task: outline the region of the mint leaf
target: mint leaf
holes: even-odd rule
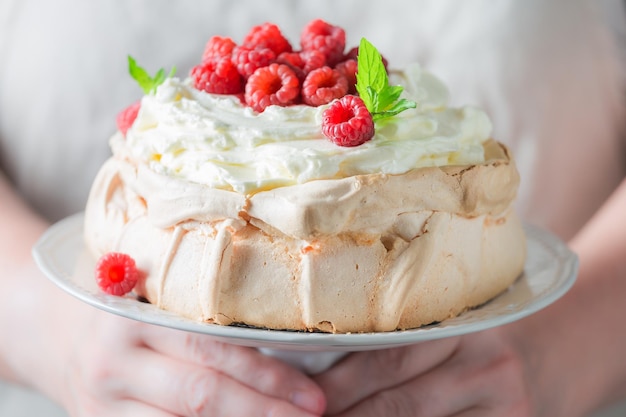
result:
[[[401,94],[403,90],[403,86],[389,86],[379,93],[380,98],[379,109],[383,111],[391,106],[399,99]]]
[[[372,94],[369,89],[379,93],[384,87],[388,85],[387,73],[383,63],[382,58],[374,46],[364,38],[362,38],[359,47],[357,62],[357,72],[356,76],[357,82],[356,87],[357,91],[368,108],[370,109]]]
[[[167,76],[164,69],[159,69],[153,78],[147,72],[147,71],[138,65],[133,57],[128,55],[129,72],[133,79],[135,79],[144,92],[146,94],[150,94],[156,91],[156,88],[164,82],[166,78],[171,77],[175,74],[176,70],[175,66]]]
[[[367,86],[366,89],[368,100],[371,104],[371,107],[375,109],[380,107],[379,106],[379,93],[370,86]],[[367,104],[366,102],[366,106],[367,108]]]
[[[386,118],[394,116],[406,110],[416,107],[416,103],[412,101],[403,98],[382,112],[372,114],[373,120],[375,121]]]
[[[356,89],[359,95],[372,115],[374,121],[394,116],[403,111],[418,106],[415,102],[405,99],[400,99],[403,90],[403,86],[390,86],[386,69],[383,63],[382,57],[376,48],[368,41],[362,37],[359,47],[357,60]]]
[[[144,93],[148,94],[152,87],[152,80],[148,73],[141,67],[137,65],[135,59],[128,55],[129,72],[133,79],[135,79],[141,88],[143,89]]]
[[[162,68],[158,70],[154,77],[154,83],[159,85],[164,81],[166,77],[165,72],[163,68]]]

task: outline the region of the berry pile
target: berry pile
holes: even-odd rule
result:
[[[208,93],[238,95],[246,105],[261,113],[269,105],[288,106],[298,104],[317,106],[328,104],[349,94],[356,95],[356,80],[358,48],[353,48],[346,52],[346,35],[344,30],[317,18],[305,26],[300,37],[300,50],[295,50],[276,24],[268,23],[253,27],[240,44],[227,37],[214,36],[207,42],[202,57],[202,62],[191,70],[190,75],[196,88]],[[322,132],[340,146],[355,146],[370,140],[374,133],[372,118],[362,101],[349,99],[335,104],[326,110]],[[335,121],[349,122],[345,117],[358,114],[358,122],[334,126]]]
[[[312,106],[331,105],[325,111],[321,130],[330,140],[341,146],[357,146],[370,140],[374,135],[374,121],[393,116],[406,109],[416,107],[415,103],[400,97],[402,86],[388,86],[387,62],[370,43],[363,38],[360,45],[345,52],[346,42],[345,30],[316,18],[305,26],[301,34],[299,50],[295,50],[275,24],[267,23],[253,27],[240,44],[227,37],[213,36],[207,43],[203,51],[201,63],[191,69],[190,76],[195,88],[208,93],[237,96],[246,105],[261,113],[270,105],[287,106],[299,104]],[[158,86],[168,77],[162,68],[152,77],[129,56],[129,72],[146,94],[153,94]],[[140,104],[136,103],[120,113],[117,119],[118,129],[124,136],[133,123],[140,109]],[[175,68],[170,71],[169,78],[175,74]]]
[[[252,28],[239,45],[227,37],[214,36],[206,44],[202,58],[202,63],[194,67],[190,74],[196,88],[209,93],[242,95],[244,103],[260,113],[269,105],[287,106],[297,104],[316,106],[327,104],[354,91],[356,64],[356,55],[344,54],[346,43],[345,30],[319,19],[310,22],[302,31],[300,43],[301,49],[296,51],[274,23],[266,23]]]

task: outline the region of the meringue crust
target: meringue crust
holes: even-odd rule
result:
[[[377,332],[414,328],[452,317],[489,300],[507,288],[521,274],[527,252],[522,224],[512,208],[519,182],[517,170],[507,148],[494,140],[485,141],[485,163],[474,165],[417,168],[401,175],[369,174],[338,179],[320,180],[245,195],[155,173],[142,163],[122,154],[111,157],[101,168],[90,193],[85,216],[85,241],[96,258],[109,251],[126,252],[134,258],[142,274],[135,292],[161,308],[201,321],[226,325],[238,323],[266,328],[332,332]]]

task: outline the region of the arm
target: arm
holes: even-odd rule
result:
[[[537,404],[550,404],[554,384],[560,385],[567,384],[559,404],[553,405],[566,407],[554,415],[577,416],[626,396],[626,362],[623,357],[626,350],[626,333],[624,329],[626,285],[626,180],[624,180],[612,196],[570,243],[573,250],[579,255],[580,265],[579,277],[574,287],[564,298],[549,309],[511,327],[511,333],[521,349],[522,355],[532,359],[527,369],[529,378],[541,384],[541,389],[534,390]],[[538,356],[532,352],[543,353]]]
[[[541,417],[581,417],[601,406],[626,396],[626,334],[624,330],[626,283],[626,179],[608,201],[571,243],[580,260],[580,273],[576,284],[561,300],[534,315],[513,324],[474,334],[419,344],[405,348],[354,354],[315,379],[327,394],[329,415],[362,417],[381,415],[411,416],[418,412],[421,417],[435,416],[476,417],[498,416]],[[348,381],[364,381],[356,386]]]
[[[46,341],[55,334],[46,334],[51,327],[42,328],[40,333],[34,330],[41,326],[35,323],[45,317],[52,321],[59,295],[54,287],[40,276],[31,260],[30,250],[48,224],[28,208],[11,189],[5,176],[0,171],[0,228],[2,232],[0,239],[0,303],[2,310],[0,317],[0,332],[4,335],[12,335],[0,345],[0,376],[16,382],[26,383],[28,374],[32,375],[35,369],[43,370],[49,366],[43,368],[33,362],[37,357],[32,351],[48,344]]]
[[[31,248],[48,225],[22,202],[0,171],[0,313],[0,334],[4,335],[0,348],[0,377],[37,389],[67,408],[72,416],[173,416],[246,415],[311,416],[321,414],[325,402],[318,387],[301,373],[274,359],[262,355],[255,349],[226,345],[207,337],[144,324],[105,313],[84,304],[63,293],[42,276],[31,258]]]

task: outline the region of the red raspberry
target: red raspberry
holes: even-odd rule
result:
[[[279,54],[276,60],[277,63],[286,64],[291,66],[295,68],[304,69],[305,61],[302,55],[298,52],[284,52]]]
[[[321,52],[317,50],[313,50],[309,51],[305,51],[299,52],[304,61],[304,65],[303,69],[307,74],[312,71],[319,68],[326,66],[326,56]]]
[[[307,74],[314,70],[325,66],[326,62],[326,57],[320,51],[302,51],[298,52],[288,52],[280,54],[275,62],[286,64],[293,68],[300,80],[304,80]]]
[[[358,66],[356,59],[348,59],[342,62],[341,62],[335,66],[335,69],[344,76],[345,76],[348,81],[348,94],[356,94],[356,74]]]
[[[245,46],[239,46],[234,49],[232,55],[232,60],[240,74],[246,79],[250,76],[259,68],[268,66],[276,60],[276,55],[270,48],[253,48]]]
[[[358,46],[352,48],[345,54],[344,59],[352,59],[357,60],[358,54]]]
[[[209,39],[206,45],[202,56],[202,60],[204,61],[212,59],[217,59],[225,57],[230,57],[233,50],[236,46],[236,44],[231,38],[227,37],[214,36]]]
[[[139,273],[136,267],[135,261],[127,254],[115,252],[109,252],[102,256],[97,262],[95,275],[98,286],[106,293],[120,296],[132,291],[137,282],[139,277]]]
[[[373,137],[375,132],[373,119],[362,100],[358,96],[347,95],[335,101],[323,112],[322,129],[323,134],[336,144],[340,146],[351,147],[360,145],[368,141]]]
[[[326,66],[312,71],[307,76],[302,87],[302,96],[304,103],[313,106],[317,106],[329,103],[333,100],[345,96],[348,91],[348,80],[340,72]]]
[[[125,136],[128,130],[134,122],[137,116],[140,109],[141,103],[139,100],[119,113],[118,114],[116,119],[116,123],[119,131]]]
[[[253,27],[249,33],[245,37],[242,44],[253,49],[258,48],[269,48],[274,52],[276,56],[284,52],[292,52],[292,47],[288,40],[284,37],[279,28],[275,24],[269,23],[265,23],[265,24]]]
[[[288,65],[273,63],[271,65],[257,69],[250,77],[245,87],[245,98],[246,104],[258,112],[262,112],[268,105],[275,105],[286,106],[294,103],[298,97],[300,90],[300,83],[294,71]]]
[[[301,45],[303,50],[307,51],[318,50],[325,55],[327,64],[332,67],[338,62],[342,60],[346,42],[346,35],[344,30],[338,26],[334,26],[320,19],[315,19],[305,26],[301,35]]]
[[[209,60],[192,68],[190,75],[194,82],[194,86],[198,89],[208,93],[219,94],[237,94],[243,92],[243,81],[235,65],[227,58],[222,58],[218,60]]]
[[[304,80],[306,75],[304,71],[305,61],[302,55],[298,52],[283,52],[276,58],[276,63],[288,65],[296,74],[300,80]]]

